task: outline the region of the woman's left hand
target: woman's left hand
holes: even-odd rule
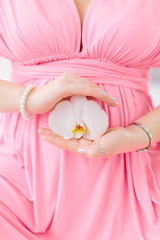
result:
[[[138,149],[140,145],[146,146],[147,144],[148,138],[144,131],[137,127],[132,125],[132,126],[126,128],[122,127],[109,128],[104,135],[97,139],[93,141],[82,138],[78,140],[78,139],[73,138],[69,140],[66,140],[62,137],[56,134],[52,131],[50,129],[44,128],[39,129],[38,133],[43,135],[42,139],[59,147],[74,153],[79,153],[77,149],[81,149],[81,153],[90,158],[94,158],[107,157],[122,153],[133,151]],[[101,144],[102,145],[105,152],[106,153],[102,156],[97,146],[97,144]]]

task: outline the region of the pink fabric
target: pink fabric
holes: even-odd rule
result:
[[[9,239],[18,240],[52,240],[160,240],[160,142],[153,145],[148,151],[139,153],[134,151],[102,159],[96,159],[92,160],[80,155],[69,152],[43,141],[36,131],[41,127],[45,127],[47,122],[48,114],[36,115],[28,121],[24,120],[19,113],[0,113],[0,123],[2,130],[0,137],[0,239],[5,240]],[[119,104],[118,108],[112,108],[97,100],[109,117],[109,127],[126,126],[154,108],[148,90],[148,85],[150,80],[149,71],[150,67],[160,67],[160,0],[126,0],[122,1],[114,0],[92,0],[85,17],[82,33],[78,12],[74,0],[0,0],[0,55],[11,60],[13,66],[12,81],[26,86],[32,83],[39,87],[66,71],[73,72],[94,82],[110,95],[116,97]],[[83,44],[82,52],[80,51],[81,39]]]

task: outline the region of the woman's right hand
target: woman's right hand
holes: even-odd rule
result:
[[[116,99],[113,99],[106,93],[94,83],[90,82],[90,81],[75,74],[67,72],[56,78],[45,85],[38,88],[34,88],[30,94],[27,100],[26,106],[26,110],[30,112],[31,113],[41,114],[52,111],[57,103],[65,98],[66,98],[70,97],[74,95],[83,95],[93,97],[101,100],[107,104],[113,107],[117,106]]]

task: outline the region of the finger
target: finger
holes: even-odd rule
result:
[[[96,144],[92,144],[91,146],[83,146],[83,148],[81,149],[80,150],[80,154],[82,152],[84,154],[85,152],[85,155],[89,158],[93,159],[97,158],[101,158],[105,156],[103,155],[102,157],[101,153],[100,153],[98,148]],[[82,149],[84,150],[83,152]]]
[[[108,95],[108,94],[95,83],[92,82],[85,78],[79,77],[78,76],[78,81],[79,79],[80,83],[84,85],[85,83],[86,85],[86,86],[96,89],[97,89],[97,92],[99,89],[99,93],[103,95],[107,95],[110,99],[111,101],[115,103],[116,102],[116,98],[113,97]],[[115,105],[117,106],[117,102]],[[92,96],[91,94],[90,96]]]
[[[103,135],[107,134],[107,133],[111,132],[116,128],[108,128]]]
[[[95,97],[103,101],[107,104],[113,107],[116,107],[118,103],[114,97],[110,96],[104,91],[95,83],[92,82],[85,78],[79,76],[73,73],[65,73],[63,76],[64,79],[66,79],[68,84],[65,86],[71,87],[71,89],[66,89],[66,94],[62,97],[67,97],[73,95],[83,95]],[[69,94],[68,92],[69,90]]]
[[[107,136],[98,139],[92,142],[93,143],[87,146],[83,146],[83,151],[81,148],[80,153],[82,152],[84,155],[84,152],[86,156],[90,158],[105,158],[113,155],[115,154],[111,151],[113,151],[112,146],[108,140],[104,139],[104,138],[108,136],[106,135]],[[99,145],[101,146],[98,146]]]
[[[81,138],[80,137],[79,142],[82,146],[89,146],[93,143],[91,142],[93,141],[89,140],[82,138]]]
[[[110,96],[104,91],[98,87],[99,88],[95,87],[95,88],[83,85],[84,84],[80,84],[75,87],[75,84],[71,84],[68,91],[67,92],[67,96],[74,95],[82,95],[89,96],[99,99],[104,102],[108,105],[113,106],[111,107],[115,107],[119,104],[118,103],[115,98],[114,98]]]
[[[90,85],[97,86],[96,83],[91,82],[91,81],[86,78],[78,76],[79,75],[72,74],[72,77],[69,77],[70,82],[74,83],[74,85],[76,80],[76,83],[85,83]]]
[[[61,136],[54,133],[49,129],[42,128],[38,130],[38,133],[43,135],[43,140],[44,140],[59,147],[64,149],[65,150],[70,151],[74,153],[78,153],[78,148],[81,148],[82,147],[78,141],[77,139],[72,139],[66,140]]]
[[[53,134],[53,131],[49,130],[51,129],[45,128],[40,128],[39,130],[38,128],[38,133],[42,135],[45,134],[43,135],[48,135]]]
[[[81,95],[90,96],[101,100],[107,104],[113,107],[115,107],[119,104],[118,103],[114,97],[110,96],[104,91],[95,83],[92,82],[85,78],[83,78],[75,74],[71,73],[66,73],[63,75],[63,79],[65,79],[66,83],[66,88],[61,97],[62,98],[68,97],[74,95]]]

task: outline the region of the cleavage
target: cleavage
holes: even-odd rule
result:
[[[80,48],[80,52],[82,51],[83,47],[82,40],[83,24],[87,13],[90,5],[93,0],[73,0],[75,3],[77,10],[78,16],[79,14],[79,18],[81,25],[81,37]]]

